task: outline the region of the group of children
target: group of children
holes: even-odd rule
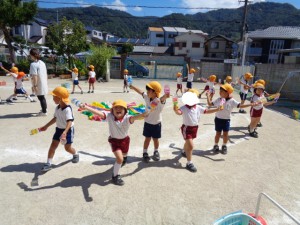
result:
[[[198,126],[201,114],[216,113],[215,120],[215,142],[212,150],[217,153],[227,154],[227,143],[229,138],[228,134],[230,129],[230,116],[233,108],[240,108],[251,107],[251,122],[248,127],[251,137],[257,137],[256,127],[262,114],[262,109],[264,104],[261,100],[264,96],[265,82],[262,80],[255,82],[253,86],[248,86],[254,89],[254,94],[249,105],[235,100],[232,95],[234,90],[228,77],[228,82],[220,86],[220,97],[212,101],[211,91],[206,92],[208,107],[214,106],[216,108],[205,108],[199,104],[199,92],[190,85],[186,92],[182,96],[183,106],[179,107],[177,101],[173,99],[173,109],[176,115],[181,115],[183,119],[181,131],[184,141],[182,156],[187,158],[186,169],[192,172],[196,172],[197,168],[192,161],[192,154],[194,147],[193,139],[197,138]],[[152,81],[146,84],[146,92],[132,85],[128,86],[144,98],[146,111],[144,113],[134,116],[127,115],[127,103],[120,99],[114,101],[110,112],[100,111],[88,106],[85,104],[80,104],[81,108],[89,111],[99,116],[108,122],[109,132],[108,142],[110,143],[111,149],[116,158],[116,161],[113,167],[112,182],[117,185],[125,184],[120,175],[120,168],[126,164],[130,141],[128,133],[129,127],[136,120],[144,119],[143,136],[145,137],[143,147],[143,152],[142,157],[144,162],[149,163],[151,158],[155,161],[160,161],[159,144],[159,139],[161,138],[162,120],[162,111],[166,103],[167,98],[171,97],[169,92],[162,95],[162,88],[160,83],[156,81]],[[53,96],[53,100],[57,105],[53,118],[45,125],[39,129],[43,131],[56,122],[56,130],[48,152],[48,159],[42,170],[47,171],[52,168],[52,161],[55,151],[59,144],[59,142],[63,142],[66,151],[73,155],[72,162],[76,164],[79,160],[79,156],[72,146],[74,135],[74,118],[72,108],[69,104],[69,92],[63,87],[57,87],[51,93]],[[153,140],[154,148],[152,157],[149,156],[148,150],[151,140]],[[221,149],[219,147],[219,140],[223,133],[223,141]],[[177,91],[183,88],[177,85]],[[214,80],[209,78],[210,83]]]

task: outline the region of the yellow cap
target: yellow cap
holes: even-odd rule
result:
[[[230,84],[225,84],[220,87],[225,90],[229,95],[232,94],[234,89],[233,88]]]
[[[17,67],[13,67],[9,70],[14,73],[18,73],[18,68]]]
[[[18,72],[17,80],[18,79],[19,79],[23,78],[26,74],[23,72]]]
[[[116,100],[112,103],[112,107],[115,107],[120,106],[126,109],[127,109],[127,104],[124,100],[118,99],[120,100]]]
[[[253,76],[252,74],[248,72],[249,73],[245,73],[244,77],[246,80],[250,80]]]
[[[195,69],[193,68],[191,68],[190,71],[190,73],[195,73]]]
[[[162,89],[160,83],[156,81],[153,81],[149,82],[146,86],[155,91],[155,92],[158,98],[160,96],[161,90]]]
[[[128,74],[129,71],[126,69],[124,69],[124,74]]]
[[[265,86],[261,83],[257,82],[256,81],[253,85],[254,88],[258,88],[265,89]]]
[[[212,82],[216,80],[216,75],[210,75],[209,77],[209,81],[211,81]]]
[[[192,93],[196,94],[197,98],[198,97],[200,93],[199,94],[198,90],[194,89],[189,89],[188,92],[192,92]]]
[[[73,68],[73,72],[76,73],[78,73],[78,68],[74,67],[76,68]]]
[[[226,76],[225,80],[227,81],[225,82],[231,82],[232,81],[232,77],[230,76]]]
[[[69,94],[68,90],[66,88],[59,86],[60,87],[56,87],[52,92],[50,92],[51,95],[56,96],[60,98],[61,98],[64,103],[68,104],[70,103]]]
[[[89,68],[92,70],[94,70],[94,66],[93,65],[89,65]]]
[[[265,81],[262,79],[257,80],[255,83],[261,83],[264,87],[265,85]]]
[[[177,77],[181,77],[182,75],[182,73],[178,72],[177,75]]]

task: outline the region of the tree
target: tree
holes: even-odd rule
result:
[[[13,40],[10,34],[10,29],[13,27],[28,23],[31,19],[32,20],[37,12],[37,3],[35,0],[28,2],[23,2],[20,0],[1,0],[0,3],[0,30],[3,32],[5,41],[7,44],[9,51],[10,57],[12,62],[15,63],[15,58],[14,49],[12,45]]]
[[[74,20],[70,21],[63,17],[63,20],[59,23],[54,24],[48,27],[47,40],[46,45],[52,49],[54,49],[57,51],[57,55],[66,55],[69,63],[70,68],[72,64],[72,56],[77,53],[86,50],[88,47],[86,40],[86,32],[83,24],[79,20],[75,18]]]
[[[111,47],[106,46],[106,44],[104,44],[100,46],[91,45],[91,55],[87,56],[87,62],[90,64],[95,66],[95,71],[97,75],[97,78],[101,77],[105,74],[107,70],[106,65],[107,60],[111,59],[116,53],[115,49]]]

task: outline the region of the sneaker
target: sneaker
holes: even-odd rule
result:
[[[125,166],[127,163],[127,157],[123,157],[123,161],[121,167]]]
[[[245,115],[246,111],[244,109],[240,109],[239,112],[240,113],[244,113]]]
[[[78,163],[79,161],[79,154],[74,154],[72,159],[72,163]]]
[[[216,153],[219,153],[219,146],[218,145],[214,145],[213,147],[213,151]]]
[[[190,171],[191,172],[197,172],[197,168],[195,167],[193,163],[188,164],[186,165],[186,169]]]
[[[71,92],[71,94],[74,94],[74,92]]]
[[[160,155],[158,151],[154,151],[153,157],[152,157],[154,161],[159,161],[160,159]]]
[[[120,185],[120,186],[124,185],[124,181],[122,180],[120,175],[116,175],[118,176],[112,176],[112,182],[116,185]]]
[[[81,91],[81,94],[83,94],[83,91]]]
[[[47,115],[47,113],[39,112],[37,115],[37,116],[42,117],[48,116]]]
[[[33,99],[29,102],[37,102],[35,101],[37,100]]]
[[[227,154],[227,146],[223,145],[222,148],[221,153],[225,155]]]
[[[15,97],[13,98],[11,99],[13,100],[19,100]]]
[[[6,102],[8,103],[12,103],[14,102],[10,99],[6,99]]]
[[[86,92],[89,93],[90,93],[90,91]]]
[[[41,171],[46,172],[52,169],[52,165],[50,163],[46,163],[45,165],[44,163],[43,169],[42,167]]]
[[[257,127],[262,127],[263,126],[261,122],[260,121],[257,125]]]
[[[258,134],[257,133],[253,131],[254,132],[250,132],[249,134],[251,137],[258,138]]]
[[[30,97],[35,97],[35,94],[31,94]]]
[[[181,152],[181,156],[185,158],[187,157],[186,154],[186,152]]]
[[[94,91],[91,91],[91,93],[94,93]]]
[[[143,158],[144,162],[149,163],[150,159],[150,158],[147,152],[143,153]]]

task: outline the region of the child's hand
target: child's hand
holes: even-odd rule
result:
[[[46,131],[48,127],[44,126],[39,128],[41,132],[42,131]]]
[[[220,106],[216,109],[218,109],[218,111],[220,111],[224,110],[224,106],[222,106],[224,105]]]
[[[177,111],[178,109],[178,104],[174,104],[173,106],[173,110]]]
[[[79,108],[83,109],[87,108],[84,106],[87,106],[83,103],[81,103],[80,105],[79,103]]]
[[[149,116],[150,111],[147,110],[143,113],[142,114],[144,118]]]

